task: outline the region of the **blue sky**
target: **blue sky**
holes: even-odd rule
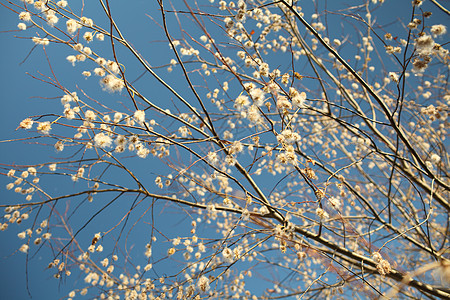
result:
[[[62,108],[59,102],[61,91],[32,77],[40,77],[40,73],[47,75],[51,73],[41,47],[34,48],[31,40],[20,38],[31,34],[15,31],[18,17],[1,5],[0,10],[0,38],[2,42],[0,61],[2,67],[0,103],[1,123],[0,140],[18,139],[32,136],[22,130],[16,130],[20,121],[27,117],[48,113],[60,114]],[[157,8],[156,1],[127,1],[112,3],[112,9],[117,23],[131,43],[152,64],[156,65],[169,62],[171,57],[160,29],[146,14],[152,15]],[[0,297],[4,299],[25,299],[29,297],[26,288],[25,263],[24,254],[15,252],[22,243],[17,237],[17,233],[25,228],[19,226],[0,233]],[[42,249],[28,263],[29,280],[28,285],[33,299],[58,299],[66,295],[83,277],[69,278],[67,285],[52,278],[52,273],[45,270],[51,252],[47,249]],[[77,83],[82,81],[82,86],[90,95],[120,108],[120,101],[126,101],[126,92],[119,95],[109,95],[100,90],[96,81],[85,80],[80,73],[83,69],[79,67],[72,68],[65,58],[67,51],[62,52],[50,46],[47,50],[53,70],[64,85],[73,91],[78,89]],[[10,164],[33,164],[61,157],[51,146],[35,145],[33,139],[26,142],[20,141],[0,144],[1,163]],[[109,207],[105,214],[100,215],[95,224],[90,224],[87,229],[89,233],[106,230],[114,224],[114,216],[120,216],[124,206],[133,201],[132,195]],[[147,74],[135,84],[156,102],[161,101],[169,103],[172,96],[165,91],[158,89],[156,81]],[[390,20],[406,7],[405,19],[409,18],[410,0],[402,0],[389,5],[378,17]],[[130,161],[129,165],[141,176],[151,181],[154,177],[153,168],[163,169],[164,165],[154,165]],[[171,233],[176,234],[180,229],[171,227],[167,225],[185,223],[185,216],[168,213],[171,219],[165,224],[163,218],[159,218],[161,226]],[[54,193],[58,193],[64,189],[77,189],[76,185],[67,180],[56,179],[46,183]],[[9,181],[6,177],[0,177],[1,203],[12,203],[15,195],[3,188]],[[176,85],[180,82],[184,83],[179,72],[168,73],[162,69],[159,74]],[[449,24],[449,18],[440,13],[429,3],[425,3],[423,8],[441,16],[442,23]],[[142,72],[142,68],[126,65],[131,78],[137,78]],[[91,10],[88,4],[86,14],[96,21],[99,14],[98,3],[96,8]],[[310,15],[315,11],[304,0],[303,12]],[[330,29],[340,35],[341,24],[329,24]],[[125,63],[133,59],[120,51],[121,60]],[[136,232],[129,237],[137,239],[148,233]],[[87,219],[74,220],[74,228],[81,224]],[[112,181],[123,179],[113,174],[109,177]],[[332,10],[336,2],[330,1],[328,9]],[[359,1],[338,1],[342,3],[359,3]],[[179,89],[185,92],[187,87],[180,84]],[[353,53],[345,52],[352,62]],[[108,43],[104,41],[103,50],[107,51]],[[157,208],[165,213],[163,204]],[[392,27],[401,25],[387,22]],[[139,218],[137,214],[130,222]],[[137,250],[136,255],[143,255]]]

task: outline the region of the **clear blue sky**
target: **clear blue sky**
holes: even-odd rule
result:
[[[59,100],[61,92],[31,77],[49,73],[48,64],[40,46],[34,49],[31,40],[19,38],[31,35],[32,29],[26,33],[15,31],[18,20],[17,16],[4,7],[0,5],[0,39],[2,46],[0,50],[1,79],[0,100],[1,123],[0,140],[4,140],[28,137],[30,133],[16,129],[20,121],[27,117],[47,113],[59,114],[62,110]],[[170,60],[168,53],[162,49],[161,44],[166,44],[160,30],[145,14],[155,15],[156,1],[135,0],[137,1],[114,1],[112,8],[117,22],[125,35],[151,64],[161,64]],[[25,281],[25,254],[15,252],[22,243],[17,237],[17,233],[27,227],[19,227],[19,229],[12,228],[0,233],[0,299],[28,299]],[[49,261],[48,248],[33,256],[28,265],[30,292],[34,299],[58,299],[67,295],[82,277],[70,277],[67,285],[52,278],[53,273],[45,270]],[[31,164],[49,160],[58,155],[51,146],[47,147],[20,142],[0,143],[0,151],[1,163],[12,164]],[[82,68],[73,68],[64,59],[68,52],[59,53],[49,46],[48,51],[53,68],[63,83],[74,91],[77,82],[84,81],[81,75]],[[400,0],[390,4],[381,17],[388,19],[400,14],[406,5],[405,23],[409,17],[411,0]],[[10,180],[0,176],[0,203],[12,203],[15,196],[11,191],[7,191],[4,187]],[[141,87],[159,101],[171,101],[164,95],[154,94],[152,85],[156,84],[147,77],[139,83]],[[90,95],[106,101],[121,101],[120,96],[106,96],[101,92],[94,92],[96,85],[85,82],[83,86],[90,90]],[[439,12],[426,0],[423,8],[442,16],[442,23],[450,26],[449,19]],[[142,176],[153,178],[151,166],[144,166],[140,171]],[[57,193],[58,189],[75,187],[71,182],[59,182],[53,191]],[[315,12],[306,1],[300,1],[306,16]],[[88,2],[86,14],[96,20],[98,10],[89,8],[92,4]],[[328,1],[330,11],[336,3],[358,3],[362,1]],[[89,227],[90,232],[102,231],[102,224]],[[129,72],[133,72],[137,76],[141,71],[126,64]],[[114,215],[114,209],[120,212],[123,202],[119,205],[116,205],[110,213]],[[341,24],[329,24],[330,28],[338,31]],[[99,221],[107,223],[110,215],[100,217]],[[175,216],[167,225],[174,223],[174,218],[181,222],[183,216]],[[160,72],[167,78],[171,78],[165,71]],[[92,6],[99,6],[96,1]],[[103,16],[100,20],[106,21]]]

